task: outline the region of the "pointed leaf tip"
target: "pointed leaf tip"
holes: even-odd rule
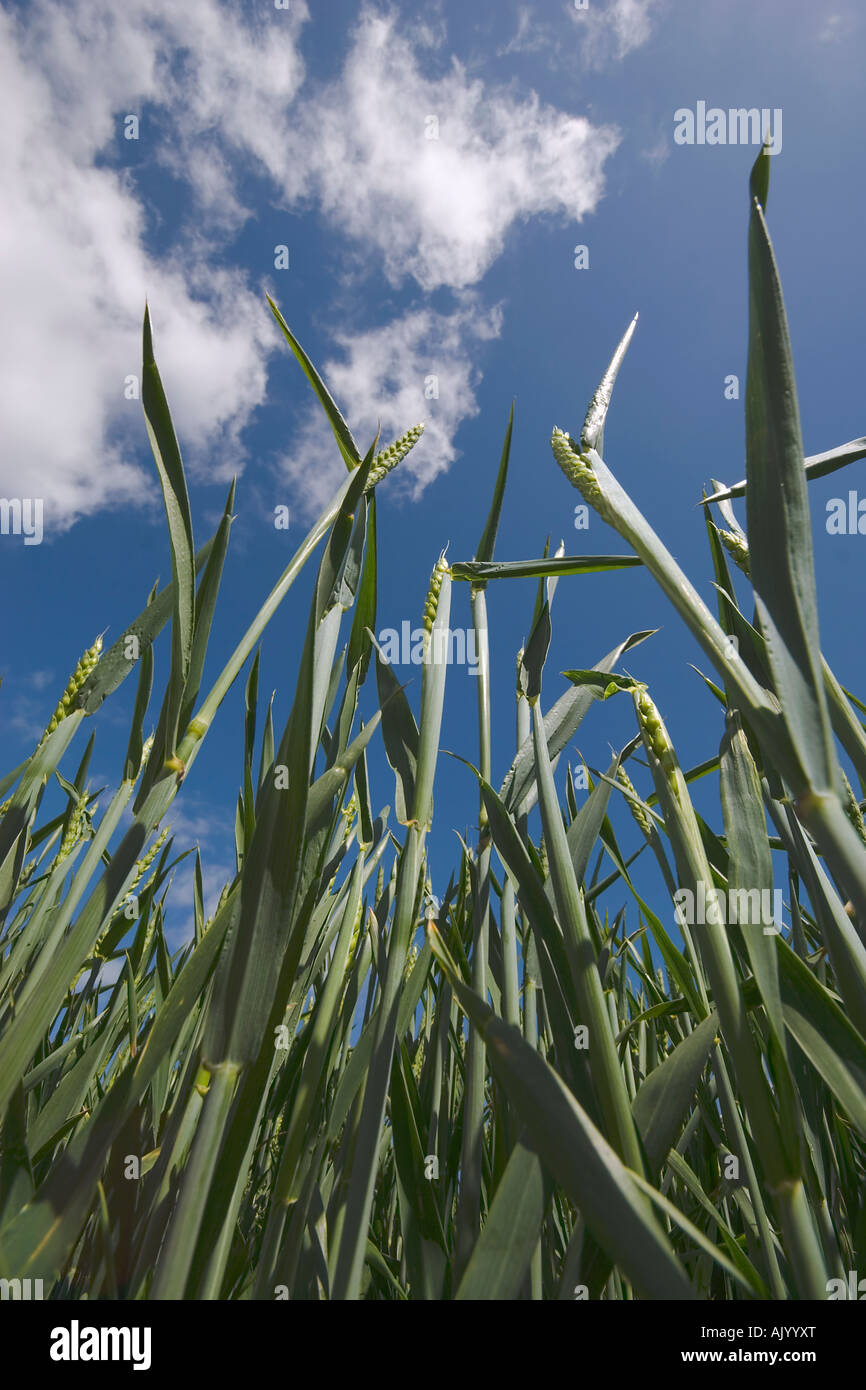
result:
[[[750,172],[749,189],[751,203],[758,202],[764,212],[766,210],[769,190],[770,170],[769,137],[765,137],[764,142]]]
[[[636,312],[616,349],[588,408],[580,438],[581,450],[595,449],[599,454],[603,454],[603,437],[605,421],[617,375],[637,325],[638,317]]]
[[[514,401],[512,401],[496,480],[490,509],[486,523],[476,551],[475,560],[483,562],[492,561],[494,552],[508,470],[514,422]]]

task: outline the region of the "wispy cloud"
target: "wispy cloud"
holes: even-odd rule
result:
[[[483,308],[475,292],[464,292],[459,309],[447,315],[423,307],[362,334],[335,336],[343,355],[324,363],[325,379],[346,414],[362,449],[368,448],[380,423],[382,448],[410,425],[425,421],[425,434],[394,475],[394,484],[417,496],[424,486],[449,467],[457,456],[455,437],[461,423],[479,412],[474,391],[482,375],[473,360],[480,344],[498,336],[502,325],[501,307]],[[305,511],[314,514],[333,492],[346,472],[320,408],[313,402],[306,413],[293,450],[281,462],[283,476],[294,483]]]
[[[536,12],[529,5],[520,5],[517,12],[517,27],[511,38],[497,49],[497,56],[502,57],[514,53],[522,53],[538,51],[547,47],[551,40],[551,30],[549,25],[539,24]]]
[[[575,58],[588,68],[600,70],[621,61],[651,37],[653,14],[660,11],[665,0],[591,0],[581,7],[576,0],[562,0],[551,18],[540,18],[537,6],[518,5],[516,29],[510,39],[497,49],[497,56],[543,53],[548,64],[555,69],[574,66]],[[578,47],[575,53],[575,35],[578,39]]]
[[[647,42],[651,35],[653,15],[661,8],[661,0],[608,0],[607,5],[592,0],[586,9],[579,9],[572,4],[567,7],[570,16],[579,29],[583,41],[582,54],[584,62],[591,68],[600,69],[615,61],[621,61],[630,53]]]
[[[669,158],[671,150],[671,140],[668,134],[662,133],[651,145],[641,150],[640,154],[642,159],[648,163],[654,169],[660,167]]]
[[[15,673],[4,679],[0,693],[3,711],[3,722],[6,729],[15,732],[22,745],[27,744],[32,746],[42,735],[51,716],[53,708],[62,693],[64,683],[55,670],[38,668],[29,672]],[[53,696],[49,693],[51,688],[56,686],[56,692]]]
[[[41,691],[51,684],[55,678],[55,674],[53,670],[34,670],[22,678],[31,684],[35,690]]]
[[[856,17],[850,12],[836,12],[821,16],[821,22],[817,37],[817,42],[825,44],[835,44],[847,39],[854,33],[857,27]]]
[[[166,914],[166,938],[171,950],[175,950],[193,937],[195,926],[194,905],[194,860],[190,857],[174,872],[174,880],[167,900],[168,910]],[[234,864],[203,856],[202,863],[202,885],[203,907],[205,920],[213,915],[225,884],[232,881],[235,871]]]
[[[172,871],[173,885],[167,900],[170,906],[166,921],[166,933],[171,949],[175,949],[192,936],[194,929],[194,891],[195,855],[187,852],[198,847],[201,855],[203,901],[205,918],[213,914],[224,885],[233,879],[235,870],[230,834],[226,833],[225,822],[214,816],[213,811],[187,792],[183,798],[176,798],[165,820],[172,840],[172,861],[185,852],[187,857]]]

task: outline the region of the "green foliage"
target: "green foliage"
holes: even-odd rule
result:
[[[422,426],[364,458],[330,393],[273,302],[271,312],[324,409],[348,473],[202,699],[199,695],[235,503],[233,484],[216,535],[196,553],[183,467],[145,316],[144,410],[167,515],[174,573],[104,656],[99,641],[82,658],[40,743],[0,786],[0,1277],[40,1277],[54,1297],[134,1299],[815,1299],[862,1261],[866,1164],[866,853],[861,806],[847,778],[866,774],[862,705],[832,673],[820,652],[807,483],[864,455],[863,439],[803,462],[785,309],[766,221],[770,161],[762,151],[751,177],[747,480],[703,498],[720,615],[717,621],[603,460],[604,425],[633,321],[594,394],[580,436],[553,431],[553,455],[566,476],[626,544],[623,554],[494,560],[513,441],[512,410],[477,553],[470,560],[435,563],[422,619],[426,655],[417,713],[376,645],[376,488],[416,443]],[[702,763],[687,772],[646,683],[618,668],[651,633],[635,632],[591,666],[576,663],[555,700],[543,688],[557,582],[643,565],[716,667],[707,708],[718,729]],[[200,857],[195,860],[192,939],[171,955],[163,929],[177,863],[166,818],[231,686],[248,665],[236,820],[237,871],[205,921]],[[451,880],[437,897],[426,859],[448,671],[444,652],[454,580],[468,581],[478,650],[477,844],[463,844]],[[538,581],[517,672],[514,760],[493,779],[486,606],[505,579]],[[301,570],[321,550],[295,688],[281,734],[259,704],[259,641]],[[103,809],[86,783],[93,739],[75,767],[60,771],[78,731],[137,665],[137,689],[123,777]],[[560,763],[583,718],[603,720],[608,698],[632,700],[636,734],[604,773]],[[145,737],[155,674],[153,643],[171,618],[171,656],[154,735]],[[628,870],[649,849],[660,871],[659,902],[643,901]],[[718,774],[717,826],[697,815],[689,788]],[[778,932],[761,909],[782,883],[792,923]],[[378,713],[361,724],[358,701],[375,654]],[[391,804],[379,806],[367,754],[378,744]],[[43,814],[45,792],[54,780],[67,800],[61,813]],[[741,566],[747,599],[741,610],[724,550]],[[749,527],[741,534],[728,499],[745,494]]]

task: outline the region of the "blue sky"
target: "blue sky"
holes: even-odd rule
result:
[[[139,8],[107,0],[34,1],[0,9],[0,155],[4,168],[1,496],[44,499],[43,543],[0,535],[3,647],[0,736],[4,767],[22,761],[45,726],[71,667],[100,630],[113,641],[170,569],[164,518],[138,401],[124,399],[124,379],[139,371],[141,314],[149,298],[159,364],[186,458],[197,543],[213,532],[231,474],[239,473],[235,522],[207,675],[215,675],[343,470],[307,385],[273,326],[263,295],[270,292],[330,385],[364,449],[381,421],[383,442],[424,418],[425,440],[379,492],[379,629],[419,623],[430,569],[446,543],[450,559],[471,558],[483,526],[510,403],[517,402],[512,465],[496,556],[527,559],[563,539],[569,552],[622,552],[623,544],[600,520],[574,531],[575,494],[557,470],[548,445],[552,426],[576,429],[610,353],[636,310],[641,320],[617,387],[605,438],[605,459],[709,601],[711,574],[698,498],[711,476],[731,483],[744,475],[743,400],[725,400],[725,377],[745,378],[747,181],[753,147],[674,144],[675,111],[707,107],[781,110],[781,149],[773,160],[769,218],[790,317],[806,453],[818,452],[862,434],[863,59],[866,18],[858,5],[762,0],[707,6],[679,0],[594,0],[581,12],[572,3],[288,4],[157,1]],[[590,665],[629,631],[660,628],[626,663],[651,689],[687,766],[715,754],[721,734],[719,711],[688,664],[700,655],[648,576],[632,571],[561,581],[543,695],[546,708],[564,691],[563,669]],[[237,682],[170,817],[179,850],[200,842],[211,895],[231,876],[234,803],[241,771],[242,682]],[[859,597],[864,537],[826,534],[826,502],[862,484],[858,466],[811,485],[823,649],[846,687],[866,691]],[[513,662],[532,615],[533,584],[513,581],[489,591],[494,693],[494,782],[513,756]],[[278,730],[288,714],[313,570],[300,580],[264,638],[261,691],[275,690]],[[431,857],[440,894],[477,806],[470,773],[446,757],[440,762]],[[92,785],[118,782],[134,692],[130,680],[99,714]],[[598,766],[634,732],[628,703],[593,709],[568,756]],[[476,758],[475,683],[464,667],[450,672],[442,746]],[[374,804],[394,804],[391,771],[374,758]],[[455,585],[452,628],[469,624],[468,591]],[[700,809],[720,825],[715,783],[696,792]],[[290,530],[274,530],[273,508],[291,507]],[[401,670],[417,709],[418,667]],[[166,638],[157,645],[157,681],[165,678]],[[637,833],[620,813],[623,843],[634,847]],[[288,246],[289,269],[275,269],[276,246]],[[589,268],[575,269],[575,246],[588,247]],[[425,379],[436,374],[439,399],[425,399]],[[124,139],[129,115],[138,117],[138,139]],[[177,942],[189,915],[174,908]]]

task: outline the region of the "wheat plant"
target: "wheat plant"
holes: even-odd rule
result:
[[[831,1298],[866,1261],[866,881],[864,707],[831,671],[820,650],[807,482],[866,455],[863,438],[804,461],[784,304],[766,222],[769,152],[762,151],[750,177],[747,479],[702,499],[718,612],[712,613],[604,460],[604,423],[633,322],[592,399],[581,432],[553,431],[553,460],[622,543],[621,553],[494,560],[513,443],[509,418],[488,516],[471,560],[435,559],[423,612],[424,669],[416,712],[377,643],[376,487],[421,437],[417,425],[388,447],[361,450],[319,375],[272,301],[270,309],[325,412],[348,473],[208,689],[201,686],[233,516],[234,483],[213,537],[196,550],[184,469],[144,315],[142,408],[165,504],[173,572],[109,649],[87,648],[33,754],[0,782],[0,1278],[42,1280],[50,1298],[73,1300],[774,1300]],[[699,766],[683,768],[672,731],[635,669],[647,631],[625,636],[589,666],[582,651],[564,677],[546,671],[555,591],[567,605],[582,575],[633,566],[647,570],[714,668],[703,680],[717,726]],[[178,861],[168,819],[229,690],[246,669],[243,753],[234,823],[237,868],[206,921],[201,860],[195,852],[193,939],[171,952],[164,930]],[[465,583],[480,660],[477,730],[462,747],[476,791],[466,820],[479,826],[446,884],[432,882],[428,853],[448,663],[441,638]],[[511,766],[493,770],[487,606],[522,578],[536,589],[516,678],[494,696],[516,731]],[[304,565],[319,566],[284,727],[259,700],[259,642]],[[137,684],[123,776],[110,796],[88,784],[94,736],[73,756],[87,722],[131,675]],[[601,721],[611,698],[631,700],[635,733],[605,769],[567,761],[583,718]],[[170,661],[151,728],[155,638],[170,623]],[[711,826],[690,799],[697,778],[715,781],[719,819]],[[639,855],[654,859],[661,891],[646,902],[630,870]],[[753,911],[782,888],[791,926]],[[375,685],[377,713],[362,721],[359,698]],[[66,799],[61,813],[43,813],[50,785]],[[730,499],[745,494],[747,527],[739,526]]]

